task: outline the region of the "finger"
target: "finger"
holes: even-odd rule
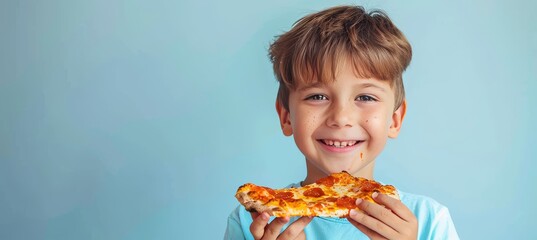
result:
[[[250,232],[251,232],[254,239],[260,239],[263,237],[265,229],[270,218],[269,214],[268,213],[262,212],[264,213],[251,213],[253,221],[251,225],[250,226]]]
[[[271,223],[266,226],[265,229],[262,239],[265,240],[271,240],[276,239],[276,238],[280,233],[282,228],[285,224],[289,222],[289,217],[279,217],[274,219]]]
[[[393,198],[387,195],[381,194],[377,194],[379,195],[373,196],[376,201],[384,205],[388,208],[404,222],[395,225],[391,225],[395,230],[401,234],[408,236],[415,235],[416,231],[417,231],[418,223],[417,219],[410,209],[404,205],[401,201]]]
[[[368,215],[365,213],[356,209],[352,209],[350,212],[350,218],[360,224],[361,224],[384,237],[389,239],[393,239],[397,236],[397,232],[395,230],[384,223],[373,217]]]
[[[367,201],[357,200],[356,205],[368,215],[376,219],[395,230],[402,224],[406,222],[389,209],[381,205]]]
[[[303,233],[304,228],[310,223],[313,218],[311,217],[302,217],[297,220],[291,224],[279,235],[277,239],[296,239],[302,233]]]
[[[373,196],[374,200],[379,203],[383,205],[389,209],[402,219],[408,222],[413,220],[415,217],[413,213],[399,200],[384,194],[382,194],[374,193]]]
[[[296,240],[306,240],[306,236],[304,231],[301,231],[299,235],[294,239]]]
[[[356,227],[363,233],[371,239],[386,239],[386,238],[370,229],[363,225],[355,221],[351,218],[349,216],[348,220],[350,223]]]

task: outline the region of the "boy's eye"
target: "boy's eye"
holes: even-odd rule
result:
[[[370,96],[366,95],[361,95],[363,96],[359,96],[355,99],[358,101],[366,101],[364,102],[372,101],[376,101],[376,99]]]
[[[305,99],[307,100],[311,100],[318,101],[326,100],[329,99],[325,96],[321,94],[317,94],[309,96]]]

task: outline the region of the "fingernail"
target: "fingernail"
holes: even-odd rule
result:
[[[353,217],[357,216],[358,212],[357,210],[353,209],[351,209],[349,214],[352,218]]]
[[[361,198],[359,198],[357,199],[355,204],[358,205],[363,201]]]
[[[373,198],[375,198],[379,195],[378,192],[374,192],[372,195]]]
[[[267,213],[263,212],[261,215],[262,220],[268,220],[269,219],[269,215]]]

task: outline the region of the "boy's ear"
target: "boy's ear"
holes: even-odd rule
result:
[[[388,136],[388,137],[392,138],[396,138],[398,135],[400,131],[402,124],[404,118],[406,113],[406,99],[404,99],[401,104],[399,108],[393,112],[392,117],[392,122],[389,129]]]
[[[276,105],[276,110],[278,114],[280,120],[280,124],[282,129],[283,134],[286,136],[290,136],[294,133],[293,132],[290,120],[290,116],[289,111],[285,109],[285,108],[277,98],[275,105]]]

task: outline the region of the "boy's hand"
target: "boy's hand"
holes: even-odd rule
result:
[[[400,201],[386,195],[374,193],[373,197],[378,204],[373,203],[359,199],[356,204],[363,212],[356,210],[352,210],[348,219],[350,222],[371,239],[410,239],[415,240],[417,236],[418,223],[416,218],[410,210]]]
[[[276,239],[281,240],[291,240],[306,239],[303,229],[311,222],[312,218],[308,217],[302,217],[297,220],[291,224],[282,232],[280,231],[284,225],[290,221],[289,217],[275,218],[272,222],[268,223],[270,218],[269,214],[265,213],[251,213],[253,221],[250,226],[250,230],[255,240],[272,240]]]

